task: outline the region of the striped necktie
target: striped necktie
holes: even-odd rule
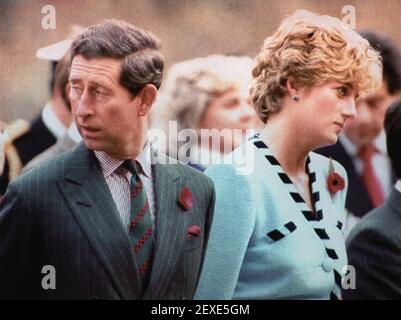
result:
[[[138,164],[126,159],[122,165],[133,174],[130,181],[130,192],[131,206],[130,215],[129,236],[139,270],[139,272],[142,282],[145,284],[148,280],[152,263],[153,241],[153,227],[149,204],[144,187],[143,183],[138,174]]]

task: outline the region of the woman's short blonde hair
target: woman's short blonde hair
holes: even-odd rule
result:
[[[231,90],[237,89],[238,90],[248,89],[252,78],[251,73],[253,63],[251,58],[243,56],[212,55],[205,57],[201,57],[183,61],[173,65],[169,70],[161,89],[160,96],[156,102],[154,116],[160,118],[155,121],[155,127],[163,127],[160,122],[167,124],[168,121],[175,120],[178,124],[178,130],[189,128],[197,130],[200,121],[205,111],[212,100],[217,97]]]
[[[252,71],[253,79],[250,91],[252,101],[261,120],[266,123],[270,113],[278,111],[281,107],[281,101],[287,92],[286,87],[287,78],[292,77],[300,87],[310,87],[330,81],[336,81],[350,85],[361,95],[368,93],[380,86],[382,79],[382,68],[380,56],[359,34],[334,17],[317,15],[304,9],[296,12],[290,17],[284,20],[274,35],[265,39],[263,47],[255,59],[254,67]]]

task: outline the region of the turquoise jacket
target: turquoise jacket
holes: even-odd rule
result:
[[[340,297],[341,287],[341,280],[346,271],[347,260],[343,235],[341,230],[345,215],[344,206],[348,182],[346,173],[341,165],[333,161],[335,172],[341,176],[345,184],[345,188],[332,194],[328,190],[327,183],[329,172],[329,159],[311,152],[309,156],[307,166],[312,186],[315,209],[315,215],[307,206],[270,151],[260,139],[254,138],[235,150],[224,161],[231,163],[211,166],[205,172],[214,182],[216,190],[216,198],[215,213],[202,272],[194,299],[336,299]]]

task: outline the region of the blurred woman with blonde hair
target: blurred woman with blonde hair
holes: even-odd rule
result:
[[[251,90],[252,101],[260,118],[266,124],[260,133],[232,153],[245,153],[249,162],[253,164],[253,172],[243,172],[242,167],[235,164],[226,164],[211,166],[204,172],[213,180],[216,190],[216,200],[215,213],[202,273],[196,295],[197,299],[335,299],[341,298],[341,281],[346,271],[347,261],[343,236],[341,231],[347,185],[347,174],[340,164],[312,152],[315,148],[335,143],[346,121],[355,116],[355,99],[380,85],[381,77],[381,64],[378,53],[372,49],[367,41],[336,18],[317,15],[307,11],[298,11],[283,21],[275,34],[267,38],[255,60]]]
[[[153,118],[152,127],[161,129],[165,132],[171,134],[165,150],[170,156],[201,170],[208,166],[214,160],[219,161],[224,155],[240,145],[248,134],[246,130],[260,129],[263,125],[250,102],[249,93],[249,86],[251,82],[252,59],[244,56],[211,55],[206,57],[200,57],[176,63],[170,68],[161,90],[160,96],[153,109],[152,118]],[[178,139],[170,131],[174,128],[173,124],[177,124]],[[188,141],[181,137],[189,137]]]

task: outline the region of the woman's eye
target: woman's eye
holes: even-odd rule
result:
[[[240,101],[237,99],[232,99],[234,100],[227,101],[224,105],[225,108],[229,109],[233,109],[239,106],[240,106]]]
[[[346,96],[348,93],[348,88],[346,87],[341,87],[337,88],[338,93],[342,96]]]

